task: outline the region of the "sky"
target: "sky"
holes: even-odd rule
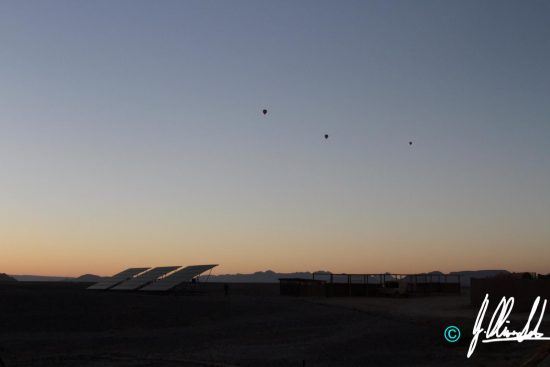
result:
[[[76,276],[86,273],[109,275],[128,267],[218,263],[217,273],[250,272],[269,269],[282,272],[324,270],[353,273],[448,271],[479,269],[550,272],[550,3],[546,1],[267,1],[257,0],[207,1],[1,1],[0,6],[0,273]]]

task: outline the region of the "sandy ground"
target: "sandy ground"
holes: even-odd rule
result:
[[[452,345],[444,341],[442,331],[447,324],[459,325],[466,335],[471,328],[475,311],[469,307],[467,296],[451,297],[404,299],[381,298],[331,299],[292,298],[266,295],[260,296],[205,294],[171,296],[130,293],[94,292],[84,290],[81,285],[0,286],[0,355],[7,366],[298,366],[519,366],[537,347],[536,343],[481,345],[472,359],[466,360],[468,337]]]

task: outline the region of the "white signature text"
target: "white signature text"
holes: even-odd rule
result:
[[[544,316],[547,300],[544,300],[539,311],[540,297],[536,298],[531,309],[528,320],[520,331],[509,330],[507,326],[510,322],[508,319],[512,311],[514,304],[514,297],[502,297],[485,329],[482,325],[489,305],[489,295],[486,294],[474,324],[473,335],[466,358],[470,358],[473,354],[481,335],[486,335],[481,340],[482,343],[487,343],[512,341],[521,342],[528,340],[550,340],[550,337],[544,337],[544,333],[538,331]],[[536,312],[539,312],[536,324],[532,325]]]

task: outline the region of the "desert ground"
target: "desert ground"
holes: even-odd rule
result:
[[[465,359],[471,331],[477,310],[469,306],[468,295],[413,298],[299,298],[278,296],[276,285],[264,286],[260,285],[250,286],[247,292],[239,291],[239,287],[231,285],[228,297],[217,288],[202,291],[163,295],[132,292],[86,291],[88,284],[70,283],[20,283],[0,285],[0,353],[4,366],[294,366],[520,366],[542,347],[540,342],[481,344],[472,359]],[[464,336],[457,344],[444,342],[442,331],[449,324],[461,326]]]

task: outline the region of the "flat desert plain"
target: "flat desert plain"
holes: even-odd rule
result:
[[[0,356],[5,366],[271,366],[520,366],[542,347],[542,342],[481,344],[472,358],[465,358],[477,309],[469,306],[468,295],[401,299],[395,298],[298,298],[277,296],[276,285],[270,285],[271,291],[261,291],[262,285],[252,286],[246,295],[231,284],[228,297],[222,291],[184,292],[170,295],[146,294],[133,292],[88,291],[83,283],[17,283],[0,285]],[[443,339],[443,329],[450,324],[460,326],[464,335],[458,343],[450,344]],[[550,329],[546,321],[541,329]]]

